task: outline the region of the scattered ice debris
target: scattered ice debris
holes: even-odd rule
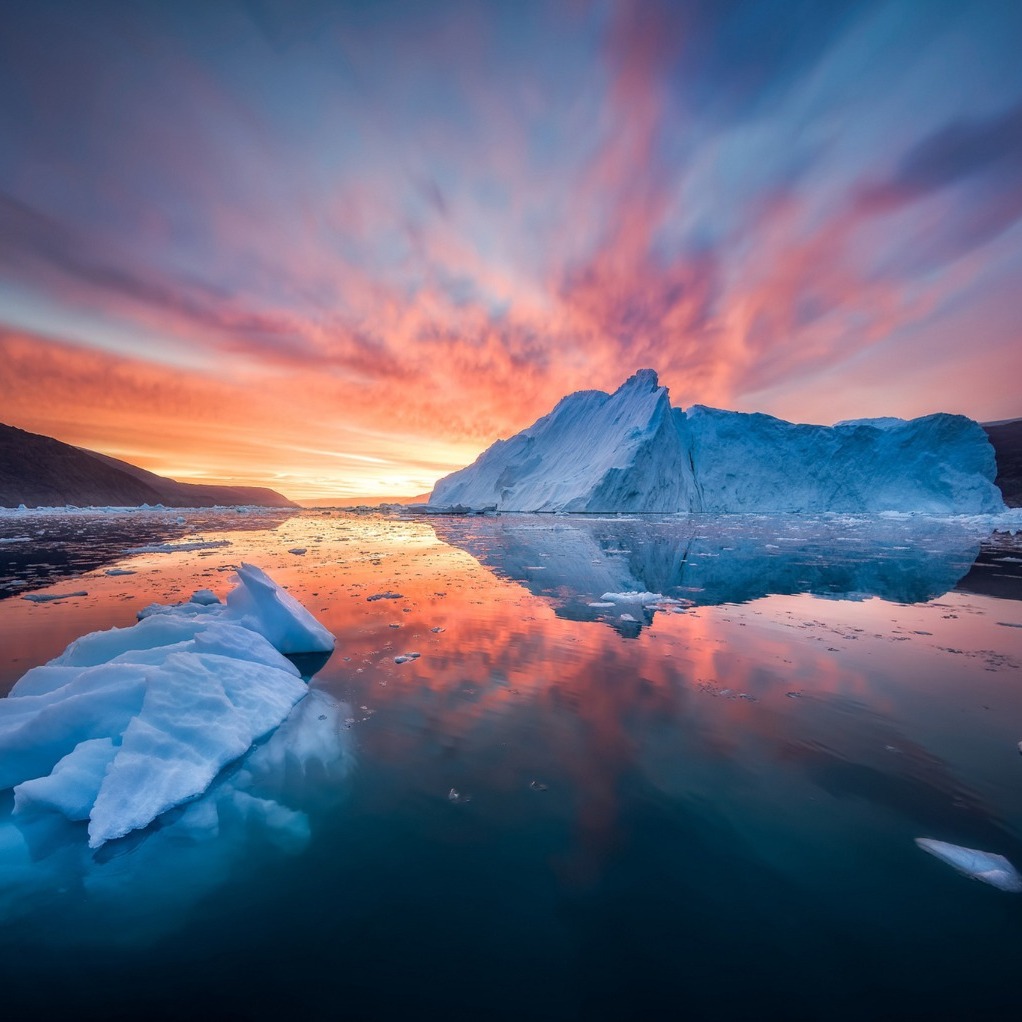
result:
[[[421,654],[417,652],[412,652],[396,656],[394,659],[395,664],[401,664],[415,660],[420,658]]]
[[[170,553],[203,550],[209,550],[224,547],[231,545],[230,540],[217,540],[213,541],[198,540],[185,542],[153,544],[132,548],[129,552],[133,554],[146,553]]]
[[[455,788],[451,787],[448,793],[448,800],[454,803],[466,803],[471,801],[471,796],[458,792]]]
[[[105,570],[105,575],[115,577],[122,576],[129,576],[136,573],[133,569],[111,568]]]
[[[721,688],[714,683],[710,682],[702,682],[697,685],[698,690],[717,698],[722,698],[730,700],[736,700],[752,702],[758,702],[758,698],[744,692],[737,692],[729,687]]]
[[[918,838],[914,841],[920,848],[939,859],[970,878],[976,879],[1007,892],[1022,892],[1022,876],[1006,858],[998,854],[964,847],[928,838]]]
[[[538,780],[532,780],[529,785],[530,790],[539,792],[548,791],[548,785]]]
[[[225,765],[237,759],[284,721],[308,690],[298,670],[283,654],[332,650],[333,638],[307,611],[259,569],[244,563],[239,569],[239,586],[229,594],[227,604],[199,602],[152,609],[136,626],[91,633],[76,640],[57,658],[26,673],[0,703],[0,790],[13,788],[15,813],[57,813],[71,820],[87,820],[91,849],[146,826],[163,813],[204,793]]]
[[[402,599],[404,594],[390,591],[385,591],[387,592],[378,593],[371,595],[366,598],[368,602],[373,602],[385,599]]]
[[[429,630],[433,633],[441,633],[445,631],[445,628],[441,626],[434,626]]]
[[[289,553],[297,556],[301,556],[307,554],[307,548],[303,547],[295,547],[288,550]]]
[[[88,595],[87,591],[82,590],[68,593],[46,594],[39,594],[33,593],[27,594],[22,597],[23,600],[39,603],[46,603],[76,597],[83,597]]]

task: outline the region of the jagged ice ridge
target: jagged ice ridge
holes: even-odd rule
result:
[[[528,512],[921,512],[935,514],[987,514],[1005,510],[997,485],[994,450],[980,425],[965,416],[939,413],[911,420],[888,418],[855,420],[830,426],[795,424],[763,414],[726,411],[695,405],[686,410],[671,407],[667,388],[660,385],[655,371],[643,368],[612,393],[581,391],[563,398],[550,413],[512,438],[495,442],[473,464],[438,481],[429,500],[431,505],[495,506],[496,510]]]

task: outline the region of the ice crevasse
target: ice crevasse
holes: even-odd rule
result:
[[[280,725],[309,690],[298,669],[284,654],[330,652],[335,638],[303,606],[254,565],[241,564],[237,583],[224,604],[204,590],[184,604],[147,607],[135,626],[91,633],[74,641],[60,656],[27,672],[0,703],[0,790],[13,789],[15,815],[56,812],[73,821],[88,821],[88,845],[93,848],[147,826],[163,812],[203,794],[223,768]]]
[[[1002,496],[995,484],[995,453],[981,426],[965,416],[939,413],[911,420],[886,418],[849,421],[830,426],[796,424],[766,415],[721,410],[695,405],[684,410],[670,406],[669,394],[652,369],[642,369],[611,394],[586,390],[564,397],[550,413],[508,440],[498,440],[469,466],[443,478],[435,486],[429,503],[526,512],[826,512],[871,513],[888,511],[939,514],[991,514],[1005,511]]]

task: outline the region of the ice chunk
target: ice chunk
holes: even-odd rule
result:
[[[194,592],[189,602],[193,604],[204,606],[217,605],[221,603],[220,598],[209,589],[202,589]]]
[[[14,812],[37,808],[57,810],[71,821],[87,820],[89,816],[107,769],[117,753],[117,748],[110,737],[82,741],[67,755],[58,761],[49,775],[24,782],[14,788]]]
[[[991,885],[1005,892],[1022,892],[1022,876],[1006,858],[998,854],[964,847],[928,838],[917,838],[915,843],[922,849],[965,875]]]
[[[335,646],[333,635],[318,622],[308,610],[282,589],[259,568],[243,562],[237,571],[241,584],[228,594],[227,605],[230,618],[237,620],[263,635],[279,650],[284,653],[330,652]]]
[[[280,652],[315,652],[333,648],[333,639],[311,615],[257,568],[243,564],[238,587],[248,598],[226,606],[216,601],[150,608],[151,613],[133,627],[92,633],[73,642],[61,656],[26,673],[0,703],[0,789],[13,788],[17,813],[50,811],[74,820],[89,819],[89,843],[92,848],[146,826],[166,810],[202,795],[226,764],[238,759],[285,720],[307,691],[298,669]]]
[[[91,848],[147,825],[161,813],[204,792],[224,765],[241,756],[252,744],[283,721],[294,704],[306,693],[302,681],[278,669],[213,655],[173,653],[167,659],[165,667],[149,673],[143,706],[124,731],[121,747],[108,770],[90,813],[89,842]]]

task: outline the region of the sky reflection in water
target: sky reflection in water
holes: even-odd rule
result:
[[[1001,853],[1022,867],[1022,760],[1022,603],[953,590],[974,562],[984,536],[960,525],[777,518],[615,521],[525,518],[413,521],[305,512],[240,533],[229,519],[176,526],[182,538],[231,541],[229,546],[108,561],[137,574],[110,577],[101,569],[50,588],[90,594],[60,603],[0,602],[0,691],[86,629],[130,624],[138,607],[207,587],[226,592],[232,563],[249,559],[269,571],[338,635],[338,648],[311,685],[340,715],[327,726],[334,759],[274,782],[282,805],[306,821],[299,841],[236,813],[220,830],[183,834],[175,821],[116,851],[116,868],[88,861],[64,834],[15,876],[8,844],[0,853],[2,971],[14,1002],[129,1017],[141,992],[159,984],[165,1018],[202,1003],[256,1018],[299,1009],[315,1017],[382,1017],[441,1011],[452,1017],[616,1017],[639,1010],[704,1017],[860,1017],[881,1003],[894,1014],[996,1013],[1012,1002],[1021,901],[959,876],[912,844],[921,835]],[[641,589],[689,601],[622,622],[620,608],[591,607],[605,592]],[[1019,553],[1011,543],[986,555],[990,572],[1010,576]]]

